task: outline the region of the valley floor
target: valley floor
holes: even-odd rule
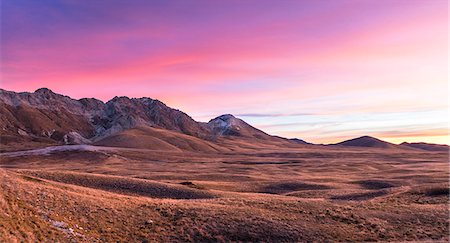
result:
[[[227,241],[266,241],[275,242],[322,241],[449,241],[449,214],[448,153],[395,150],[330,148],[305,146],[305,148],[244,151],[225,153],[200,153],[101,148],[58,149],[50,151],[24,154],[3,154],[0,159],[0,242],[68,241],[83,242],[104,241],[108,242]]]

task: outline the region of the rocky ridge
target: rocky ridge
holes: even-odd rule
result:
[[[242,120],[229,114],[220,116],[206,123],[196,121],[184,112],[169,107],[159,100],[148,98],[141,98],[115,97],[105,103],[94,98],[85,98],[77,100],[54,92],[46,88],[40,88],[33,93],[25,92],[17,93],[0,89],[1,116],[0,120],[1,134],[7,137],[16,136],[39,138],[47,138],[69,144],[88,144],[130,128],[145,126],[160,128],[178,132],[206,140],[213,140],[218,137],[229,136],[234,136],[263,139],[271,139],[271,136],[251,126]]]

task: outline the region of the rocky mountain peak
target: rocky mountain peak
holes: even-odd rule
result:
[[[211,120],[207,123],[213,133],[217,136],[223,136],[221,135],[230,136],[252,137],[257,138],[266,138],[271,136],[258,129],[248,124],[244,121],[230,114],[225,114],[215,118]]]
[[[51,90],[47,88],[39,88],[33,93],[44,99],[56,99],[58,97],[64,97],[63,95],[57,94],[55,93]]]
[[[228,120],[232,119],[236,119],[236,117],[231,114],[224,114],[222,115],[221,115],[215,118],[216,119],[220,119],[225,121]]]
[[[112,100],[107,101],[107,103],[127,103],[131,101],[131,99],[129,97],[125,96],[116,96],[111,99]]]
[[[105,105],[105,103],[100,100],[93,98],[83,98],[78,100],[85,108],[87,110],[98,110],[103,109],[103,108]]]
[[[33,93],[46,94],[56,94],[51,90],[50,89],[43,87],[45,88],[40,88],[34,91],[36,92]]]

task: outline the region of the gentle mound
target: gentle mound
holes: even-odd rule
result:
[[[436,204],[448,204],[449,200],[450,193],[450,189],[448,183],[440,184],[442,183],[435,183],[437,184],[432,184],[417,186],[412,187],[411,189],[405,192],[398,196],[400,198],[405,201],[410,203],[425,204],[431,205]]]
[[[372,137],[368,136],[363,136],[361,137],[360,137],[344,141],[336,144],[337,145],[346,146],[361,147],[382,148],[396,148],[400,146]]]
[[[383,189],[388,188],[395,187],[395,185],[389,182],[380,180],[359,180],[361,181],[356,181],[352,183],[358,184],[362,187],[366,189],[375,190]]]
[[[431,186],[425,186],[417,187],[411,190],[410,193],[418,195],[421,195],[431,197],[442,197],[440,196],[448,197],[450,194],[450,189],[449,187],[444,185],[441,186],[435,185]]]
[[[375,191],[359,193],[353,193],[349,194],[332,196],[330,199],[339,200],[343,200],[358,201],[369,200],[378,197],[383,196],[388,194],[389,193],[385,190],[379,190]]]
[[[332,188],[326,185],[316,184],[305,183],[301,182],[284,182],[282,183],[274,183],[263,187],[259,192],[264,193],[277,194],[281,194],[295,191],[308,190],[321,190],[330,189]]]
[[[70,184],[109,191],[126,194],[135,195],[139,195],[157,198],[188,199],[201,199],[214,198],[213,194],[199,190],[179,185],[173,185],[140,179],[128,178],[116,176],[97,175],[81,173],[65,172],[54,172],[32,171],[25,171],[21,172],[30,176]]]
[[[403,147],[407,147],[411,148],[420,149],[428,151],[436,151],[449,152],[450,147],[447,145],[438,144],[422,143],[409,143],[405,142],[401,144],[399,144]]]

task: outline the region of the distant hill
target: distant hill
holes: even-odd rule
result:
[[[313,144],[308,142],[307,142],[301,139],[296,138],[292,138],[288,140],[290,140],[290,141],[295,143],[298,144],[306,144],[304,145],[309,144]]]
[[[400,144],[400,146],[419,149],[430,151],[444,151],[449,152],[450,147],[447,145],[437,144],[425,143],[421,142],[411,143],[404,142]]]
[[[336,145],[345,146],[360,147],[381,148],[398,148],[399,146],[370,136],[363,136],[361,137],[360,137],[348,140],[335,144]]]

